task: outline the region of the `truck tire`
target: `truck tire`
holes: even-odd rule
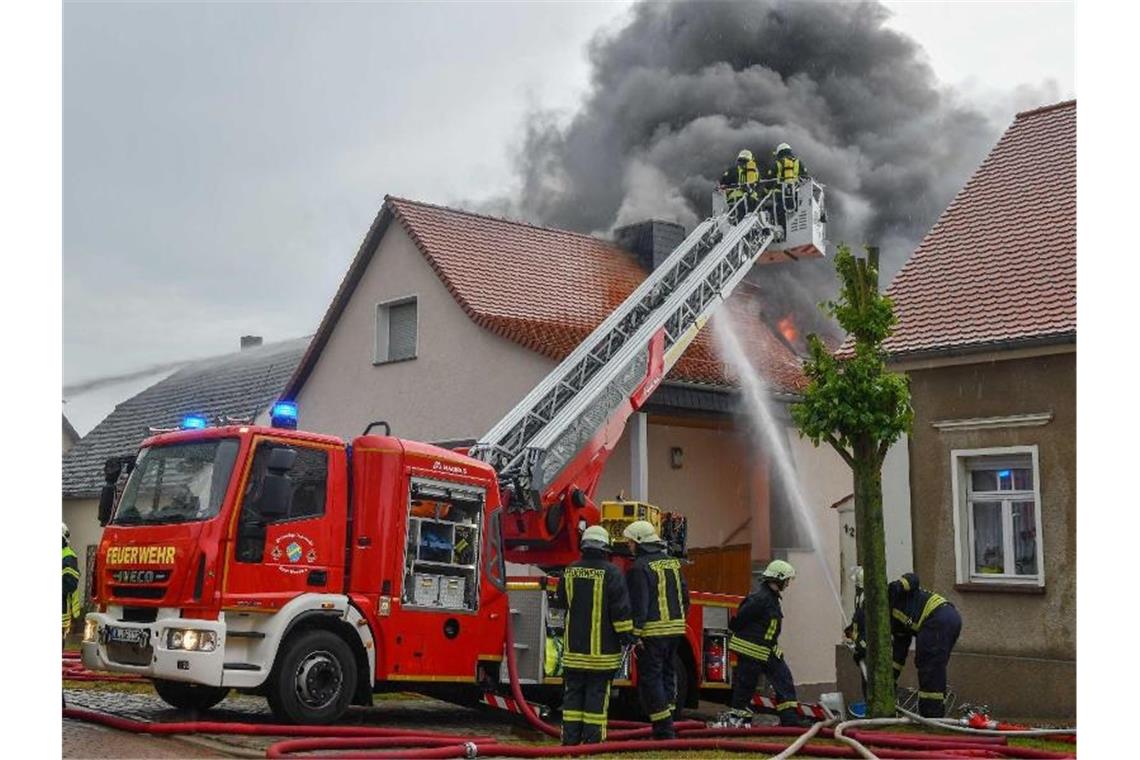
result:
[[[173,707],[186,710],[204,711],[213,707],[223,700],[231,690],[227,687],[217,687],[160,679],[154,679],[153,684],[156,691],[162,700]]]
[[[289,637],[283,644],[266,684],[266,695],[270,708],[278,719],[291,723],[319,725],[333,723],[345,713],[356,691],[357,671],[355,659],[349,645],[333,632],[317,629],[301,632]]]

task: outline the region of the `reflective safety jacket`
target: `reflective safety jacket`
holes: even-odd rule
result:
[[[888,595],[890,606],[893,658],[896,675],[903,669],[912,638],[921,628],[932,612],[939,607],[949,603],[943,596],[920,587],[919,577],[914,573],[907,573],[897,580],[890,583],[888,587]]]
[[[77,556],[68,544],[63,544],[62,549],[62,580],[63,590],[62,625],[65,631],[70,628],[72,619],[80,617],[81,613],[79,589],[79,572]]]
[[[682,574],[680,561],[668,555],[663,544],[654,544],[647,547],[639,547],[637,558],[626,575],[630,598],[635,635],[645,637],[682,636],[685,632],[685,619],[689,603],[686,583]]]
[[[807,175],[806,168],[797,157],[790,153],[785,153],[776,157],[772,171],[772,178],[781,182],[793,182],[798,181],[801,175]]]
[[[585,550],[582,559],[566,568],[559,582],[555,598],[556,605],[567,609],[563,641],[563,665],[565,669],[612,671],[618,669],[621,663],[623,645],[633,641],[629,598],[625,583],[619,568],[609,562],[598,552]]]
[[[733,651],[767,663],[770,656],[782,657],[782,651],[777,643],[782,625],[782,613],[779,593],[771,590],[767,583],[762,583],[759,589],[751,594],[742,601],[735,616],[728,624],[733,633],[728,648]]]
[[[844,631],[846,635],[854,644],[854,656],[856,660],[866,659],[867,646],[866,635],[865,612],[862,595],[857,593],[854,612],[851,621]]]
[[[747,190],[751,196],[757,197],[757,184],[761,178],[758,166],[754,160],[750,160],[743,165],[737,164],[726,171],[720,179],[721,186],[729,188],[726,197],[729,202],[735,201],[743,196]]]

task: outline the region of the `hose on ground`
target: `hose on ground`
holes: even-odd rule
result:
[[[1000,736],[1039,737],[1076,735],[1077,731],[1076,727],[1068,728],[1040,728],[1018,729],[982,729],[962,725],[958,720],[947,718],[927,718],[903,708],[898,707],[899,712],[916,723],[930,727],[986,736]]]
[[[280,759],[304,752],[335,752],[337,758],[405,758],[409,759],[489,757],[530,758],[596,755],[615,752],[646,752],[714,750],[737,753],[772,753],[782,760],[793,755],[866,759],[974,757],[1069,759],[1069,754],[1007,746],[1002,738],[909,736],[844,730],[862,727],[906,724],[910,719],[871,719],[848,721],[831,728],[819,723],[807,730],[791,727],[711,728],[701,721],[678,721],[675,725],[677,739],[650,739],[652,728],[644,723],[611,720],[609,740],[595,744],[567,746],[509,744],[488,736],[465,736],[425,730],[351,726],[308,726],[196,721],[169,723],[149,723],[79,708],[64,708],[63,717],[91,722],[126,731],[165,735],[190,733],[233,734],[294,737],[269,745],[265,756]],[[515,658],[513,626],[506,626],[506,654],[510,691],[523,717],[532,728],[548,736],[560,739],[561,729],[542,720],[523,695]],[[65,662],[65,672],[83,676],[80,680],[111,680],[117,677],[79,671],[80,663]],[[756,737],[796,736],[792,744],[755,741]],[[848,746],[810,744],[817,736],[837,738]],[[1029,736],[1031,732],[988,732],[992,734]],[[134,676],[119,676],[125,680],[144,680]],[[934,722],[936,728],[948,727]]]

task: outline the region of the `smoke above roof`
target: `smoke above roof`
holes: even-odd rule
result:
[[[580,109],[568,116],[536,111],[525,122],[525,138],[515,159],[520,183],[517,195],[490,203],[500,212],[548,226],[605,234],[621,225],[653,217],[692,225],[710,213],[710,191],[741,148],[749,148],[765,161],[779,142],[789,142],[814,176],[828,187],[830,241],[879,245],[883,253],[883,284],[894,274],[991,147],[1001,127],[938,82],[918,42],[885,26],[890,12],[880,4],[764,2],[645,2],[634,7],[626,27],[591,42],[592,83]],[[835,292],[834,274],[829,260],[765,267],[752,278],[763,291],[776,319],[794,311],[803,328],[823,333],[831,329],[813,304]]]

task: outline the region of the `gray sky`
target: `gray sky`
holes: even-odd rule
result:
[[[586,44],[599,29],[620,27],[629,3],[528,4],[65,3],[64,16],[64,385],[153,365],[236,350],[240,334],[261,334],[268,342],[312,333],[386,192],[441,203],[488,198],[509,192],[515,182],[510,159],[528,110],[538,107],[571,112],[589,85]],[[891,3],[892,25],[923,44],[938,76],[968,99],[1007,119],[1016,109],[1073,95],[1073,6],[1061,3]],[[76,397],[65,411],[98,420]]]

